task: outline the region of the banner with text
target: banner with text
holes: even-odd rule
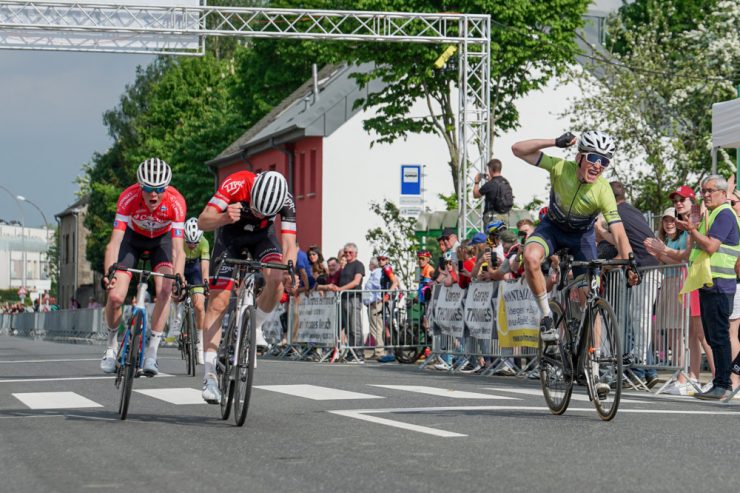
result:
[[[538,347],[540,313],[534,295],[524,282],[515,281],[513,282],[500,282],[497,300],[497,309],[498,335],[500,347],[513,347],[517,346]]]
[[[483,282],[481,283],[472,283],[469,287],[465,301],[464,318],[465,324],[469,331],[469,335],[474,338],[488,340],[492,339],[492,334],[494,323],[494,312],[493,299],[495,295],[496,287],[497,283],[489,282]]]
[[[263,334],[266,340],[272,344],[276,344],[280,342],[282,338],[282,333],[283,329],[280,316],[286,312],[282,304],[279,304],[270,314],[268,318],[264,322],[262,326]]]
[[[290,303],[297,303],[297,330],[292,342],[302,342],[319,344],[329,346],[333,345],[335,341],[338,318],[336,296],[332,294],[323,295],[312,291],[308,296],[302,295],[297,299],[293,298]]]
[[[464,300],[466,292],[456,284],[449,287],[442,286],[435,302],[434,315],[434,321],[439,328],[442,334],[458,337],[462,337],[464,329]]]

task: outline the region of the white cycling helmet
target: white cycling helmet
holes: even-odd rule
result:
[[[387,251],[385,250],[381,250],[376,254],[376,258],[384,258],[389,259],[389,256]]]
[[[261,215],[270,217],[276,215],[284,205],[288,192],[287,183],[283,175],[275,171],[269,171],[258,174],[254,182],[251,191],[251,202],[250,206]]]
[[[189,243],[198,243],[203,235],[203,231],[199,229],[198,224],[198,218],[192,217],[186,221],[185,226],[185,241]]]
[[[165,161],[158,158],[150,158],[139,165],[137,172],[137,181],[142,185],[156,188],[169,186],[172,176],[171,168]]]
[[[588,131],[581,134],[578,141],[578,151],[582,153],[595,152],[612,160],[616,147],[614,139],[610,136],[599,131]]]

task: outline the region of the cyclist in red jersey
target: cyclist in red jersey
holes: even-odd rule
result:
[[[240,171],[227,177],[199,216],[199,227],[206,232],[220,228],[214,247],[212,258],[216,259],[224,253],[230,258],[240,258],[246,249],[254,259],[264,262],[286,263],[291,260],[295,263],[297,254],[295,206],[284,176],[272,170],[258,175],[248,171]],[[229,302],[233,281],[233,267],[224,263],[218,273],[214,272],[216,265],[214,261],[211,266],[210,291],[205,321],[204,348],[204,372],[203,399],[210,404],[218,404],[221,398],[216,377],[216,366],[217,350],[221,337],[221,323]],[[282,271],[264,268],[265,286],[256,301],[257,346],[267,346],[260,327],[279,302],[283,293]],[[277,214],[281,215],[281,242],[277,240],[273,224]]]
[[[157,158],[152,158],[140,163],[137,172],[137,183],[124,190],[119,196],[113,230],[105,252],[104,273],[114,264],[134,268],[142,254],[149,252],[152,271],[183,275],[185,258],[184,247],[184,223],[186,215],[185,198],[173,187],[169,186],[172,174],[168,164]],[[127,271],[119,271],[110,283],[103,277],[103,283],[108,292],[104,315],[108,326],[108,345],[100,366],[105,373],[114,373],[116,368],[117,340],[118,328],[122,318],[122,309],[132,276]],[[158,373],[157,351],[167,319],[172,291],[172,281],[155,276],[156,301],[152,319],[152,324],[143,371],[150,378]]]

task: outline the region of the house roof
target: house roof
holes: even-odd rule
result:
[[[253,155],[275,146],[308,136],[316,136],[325,137],[331,134],[362,108],[353,108],[355,102],[369,93],[383,88],[383,82],[373,81],[361,90],[350,75],[356,73],[367,73],[375,67],[371,62],[360,65],[326,65],[317,74],[319,93],[317,100],[314,95],[313,79],[309,79],[215,158],[205,164],[216,168],[230,164],[246,156]]]
[[[60,218],[74,213],[79,212],[80,209],[84,208],[88,205],[89,201],[89,196],[84,196],[68,207],[63,211],[55,215],[55,217]]]

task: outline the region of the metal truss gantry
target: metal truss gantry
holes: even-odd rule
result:
[[[475,175],[483,171],[490,155],[490,16],[481,14],[381,12],[222,7],[216,6],[163,6],[66,2],[0,1],[0,48],[13,49],[84,51],[194,55],[204,54],[206,36],[211,36],[419,43],[457,45],[459,60],[459,81],[458,121],[459,163],[458,196],[460,205],[458,227],[463,237],[472,230],[479,230],[481,225],[481,204],[469,194]],[[42,46],[38,39],[54,39],[55,47]],[[15,41],[14,46],[4,42],[11,38]],[[192,40],[178,44],[177,39]],[[35,41],[24,42],[24,36]]]

